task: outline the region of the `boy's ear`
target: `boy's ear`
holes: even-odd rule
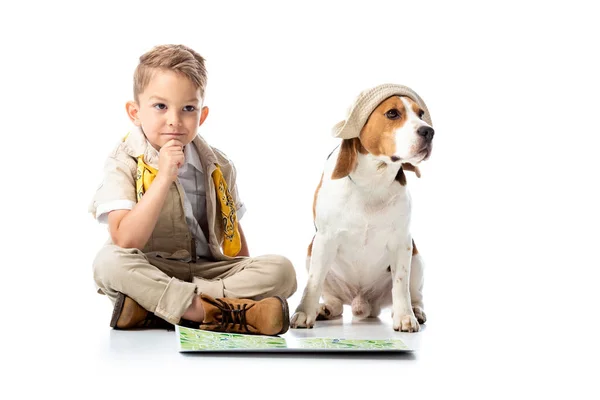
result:
[[[126,104],[126,109],[128,116],[133,123],[137,126],[141,126],[141,122],[139,119],[138,112],[139,114],[139,108],[136,102],[132,101],[128,101]]]
[[[203,124],[207,117],[209,112],[209,108],[205,106],[203,107],[202,107],[200,120],[199,122],[199,126],[201,126]]]

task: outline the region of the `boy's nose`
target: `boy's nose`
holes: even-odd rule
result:
[[[178,115],[171,115],[168,120],[168,125],[171,126],[180,126],[181,124],[181,120]]]

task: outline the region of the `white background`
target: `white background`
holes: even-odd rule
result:
[[[2,271],[2,363],[7,370],[2,390],[71,396],[117,397],[122,393],[144,397],[178,395],[205,397],[215,392],[227,397],[338,396],[366,398],[376,392],[391,397],[515,398],[559,396],[597,398],[599,390],[590,380],[598,375],[599,196],[598,191],[599,107],[598,12],[585,1],[554,2],[376,1],[348,2],[174,2],[65,2],[3,4],[0,11],[1,195]],[[137,356],[135,351],[105,357],[110,337],[108,300],[93,292],[91,261],[108,234],[86,211],[100,179],[104,159],[128,128],[124,105],[132,96],[132,75],[139,56],[155,44],[184,43],[206,57],[209,77],[206,101],[211,113],[199,133],[233,159],[239,171],[239,189],[249,211],[242,220],[252,254],[279,253],[291,258],[298,272],[300,290],[289,302],[295,309],[305,282],[304,253],[313,233],[311,207],[324,159],[337,143],[329,133],[359,91],[380,83],[400,83],[415,89],[428,105],[436,132],[432,157],[422,168],[422,178],[408,177],[414,200],[413,234],[426,262],[426,310],[429,318],[423,350],[413,359],[247,357],[236,359],[186,358],[186,363]]]

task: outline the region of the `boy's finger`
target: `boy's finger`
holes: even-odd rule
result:
[[[172,139],[166,143],[165,146],[165,147],[169,147],[178,146],[183,147],[183,143],[180,141],[176,139]]]
[[[179,155],[184,154],[182,148],[178,146],[171,146],[173,147],[169,147],[168,150],[171,155]]]

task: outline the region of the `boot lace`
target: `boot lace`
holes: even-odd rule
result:
[[[238,326],[246,332],[250,332],[246,319],[246,312],[255,305],[253,304],[250,305],[246,304],[241,305],[239,304],[231,304],[221,299],[215,299],[214,305],[221,311],[220,327],[226,331],[229,331]]]

